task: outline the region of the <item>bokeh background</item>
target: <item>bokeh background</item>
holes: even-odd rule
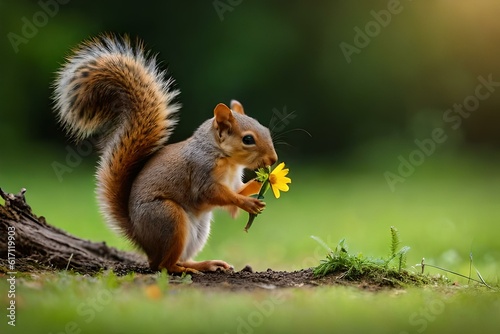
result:
[[[369,255],[386,255],[389,248],[389,227],[394,224],[400,230],[403,243],[411,247],[409,263],[418,263],[423,256],[438,264],[459,270],[468,268],[470,251],[488,278],[498,279],[500,254],[499,238],[499,167],[500,45],[500,2],[493,0],[463,1],[442,0],[430,1],[199,1],[20,1],[0,1],[0,187],[12,193],[26,186],[28,199],[37,213],[74,234],[127,249],[132,247],[105,227],[94,198],[94,169],[98,155],[68,140],[56,122],[52,108],[52,81],[70,49],[85,39],[107,31],[141,38],[175,79],[183,109],[173,140],[185,139],[206,118],[210,117],[216,103],[239,99],[249,114],[270,126],[279,138],[278,155],[291,167],[292,190],[278,201],[270,199],[265,214],[258,218],[248,235],[243,234],[244,214],[234,223],[225,212],[218,213],[210,242],[200,257],[222,257],[238,267],[250,262],[258,269],[295,269],[315,264],[325,253],[309,236],[317,235],[333,246],[344,236],[353,250]],[[435,129],[441,129],[445,140],[430,145],[426,154],[414,141],[427,142]],[[472,111],[462,114],[453,111],[454,105],[466,103]],[[387,171],[401,178],[387,182]],[[475,98],[478,91],[489,96]],[[67,166],[63,173],[54,166]],[[403,160],[414,167],[402,167]],[[489,88],[479,86],[490,80]]]

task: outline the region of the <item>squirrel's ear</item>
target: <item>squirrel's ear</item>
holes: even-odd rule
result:
[[[219,103],[214,109],[214,113],[215,119],[214,126],[218,131],[219,137],[222,138],[224,132],[230,132],[234,121],[234,117],[230,109],[223,103]]]
[[[231,100],[230,106],[232,111],[242,114],[246,114],[244,112],[244,109],[241,103],[236,100]]]

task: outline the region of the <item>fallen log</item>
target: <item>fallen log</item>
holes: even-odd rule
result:
[[[0,195],[6,203],[0,206],[0,272],[25,271],[36,268],[64,270],[70,270],[83,273],[94,273],[102,270],[111,269],[118,271],[149,271],[146,258],[138,254],[121,251],[109,246],[104,242],[95,242],[81,239],[47,223],[43,216],[36,216],[32,211],[25,198],[26,189],[22,189],[17,195],[6,193],[0,187]]]

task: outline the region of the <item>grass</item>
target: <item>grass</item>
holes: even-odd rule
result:
[[[471,252],[484,280],[497,288],[500,275],[498,237],[500,228],[498,159],[464,155],[460,158],[441,156],[429,159],[393,193],[388,188],[382,173],[396,167],[393,162],[335,167],[331,164],[303,165],[290,161],[291,190],[279,200],[268,199],[268,209],[254,223],[248,233],[242,232],[248,216],[243,214],[235,221],[224,212],[217,213],[209,243],[200,255],[200,259],[220,258],[232,263],[238,270],[248,263],[256,270],[293,270],[317,265],[330,253],[309,236],[317,235],[328,245],[335,245],[342,239],[349,240],[350,249],[361,251],[352,256],[344,244],[345,256],[373,260],[373,254],[384,254],[377,266],[399,271],[401,244],[412,248],[404,253],[408,271],[417,273],[422,269],[416,266],[424,256],[427,262],[468,276]],[[455,284],[444,286],[409,287],[375,293],[347,287],[320,287],[313,289],[265,290],[235,293],[215,290],[191,289],[188,283],[166,282],[166,277],[133,275],[118,277],[109,272],[97,277],[86,277],[65,272],[18,276],[16,288],[17,328],[7,326],[4,314],[0,326],[1,333],[69,333],[206,332],[235,333],[329,331],[352,333],[434,333],[476,331],[480,328],[482,333],[497,333],[497,316],[500,311],[499,293],[467,279],[428,266],[425,273],[445,275]],[[105,242],[122,249],[133,249],[128,243],[107,228],[100,217],[94,197],[93,163],[87,160],[59,181],[51,167],[51,161],[65,161],[64,153],[35,149],[32,154],[12,155],[0,161],[0,185],[5,191],[16,192],[22,187],[29,189],[26,195],[35,212],[46,217],[49,222],[81,237]],[[7,302],[8,283],[0,277],[0,299],[3,310]],[[391,226],[398,226],[400,243],[387,242]]]
[[[425,284],[438,283],[446,283],[446,280],[438,279],[406,270],[406,255],[411,247],[405,246],[398,250],[400,242],[399,238],[399,234],[396,228],[392,226],[390,227],[391,234],[390,253],[388,257],[384,258],[365,257],[361,254],[350,254],[344,238],[342,239],[334,249],[329,249],[326,260],[322,260],[319,265],[314,268],[313,273],[317,276],[325,276],[329,274],[336,274],[339,278],[356,281],[368,281],[372,284],[377,284],[385,286],[390,285],[398,287],[412,285],[416,286]],[[328,247],[320,238],[314,237],[323,247]],[[391,263],[397,262],[396,266]]]
[[[472,253],[470,256],[469,275],[464,275],[448,269],[438,266],[426,264],[424,257],[420,263],[421,273],[414,270],[407,270],[406,265],[406,257],[411,247],[405,246],[398,250],[400,244],[399,233],[395,227],[391,225],[390,229],[391,233],[390,254],[386,257],[366,257],[361,254],[350,254],[345,239],[341,239],[337,246],[332,250],[325,242],[318,237],[312,236],[318,243],[328,250],[326,260],[320,261],[320,264],[313,268],[314,275],[321,277],[331,274],[336,275],[337,278],[355,281],[364,281],[374,285],[399,287],[418,286],[432,284],[450,284],[451,280],[441,275],[437,275],[431,276],[424,273],[426,267],[435,268],[447,273],[468,279],[469,284],[472,281],[494,290],[484,279],[477,268],[474,266],[475,271],[479,279],[472,278],[472,270],[473,262]]]
[[[474,331],[481,320],[481,333],[496,333],[497,327],[496,316],[500,310],[498,294],[475,288],[464,289],[450,288],[413,288],[375,293],[345,287],[262,291],[237,293],[225,291],[190,289],[188,284],[167,284],[160,274],[150,278],[138,275],[118,277],[109,272],[97,277],[83,277],[69,273],[62,273],[19,279],[18,294],[18,318],[15,330],[11,329],[6,333],[162,333],[169,331],[180,333],[283,333],[326,330],[334,327],[335,331],[351,333],[364,332],[369,329],[371,333],[429,332],[433,333]],[[7,329],[3,322],[0,328]]]

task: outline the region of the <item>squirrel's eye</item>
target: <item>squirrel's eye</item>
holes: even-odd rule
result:
[[[243,144],[247,145],[251,145],[255,144],[255,140],[253,136],[251,135],[245,135],[242,139]]]

